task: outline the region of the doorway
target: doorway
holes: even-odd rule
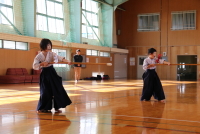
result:
[[[138,56],[137,70],[137,79],[142,79],[142,76],[145,71],[144,69],[143,71],[143,63],[145,58],[147,58],[147,56]]]
[[[177,80],[184,81],[196,81],[197,79],[197,66],[180,65],[178,66],[177,67]],[[197,55],[179,55],[178,54],[177,59],[178,64],[197,64]]]
[[[115,58],[114,63],[114,78],[117,79],[123,79],[125,78],[126,80],[127,76],[127,54],[114,54],[114,60]]]

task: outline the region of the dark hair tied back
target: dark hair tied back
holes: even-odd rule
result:
[[[49,39],[43,38],[45,39],[42,39],[40,43],[40,47],[41,51],[43,51],[47,49],[47,45],[50,44],[52,49],[52,43]]]
[[[155,50],[157,49],[152,48],[148,49],[148,54],[153,54],[153,53],[157,51]]]

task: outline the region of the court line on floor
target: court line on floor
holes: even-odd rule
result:
[[[170,119],[160,118],[150,118],[153,119],[160,119],[171,120],[182,121],[193,122],[197,122],[200,123],[198,121],[194,121],[184,120]],[[119,96],[121,97],[107,98],[102,100],[106,100],[118,98],[129,97],[127,96]],[[96,101],[100,101],[98,100],[92,100],[94,101],[89,101],[78,103],[76,103],[72,104],[72,105],[84,103]],[[131,96],[135,96],[140,94],[135,94],[133,95],[128,95]],[[133,117],[138,117],[140,116],[131,116]],[[126,115],[120,115],[122,116],[126,116]],[[139,117],[141,118],[145,118],[145,117]],[[121,116],[119,115],[114,115],[117,116]],[[127,116],[127,117],[131,117],[129,116]],[[146,117],[146,119],[147,118],[149,117]],[[112,116],[113,116],[113,115],[112,114]]]
[[[123,126],[124,127],[133,127],[148,128],[162,130],[172,131],[181,132],[197,133],[200,133],[200,132],[189,131],[185,130],[170,129],[163,128],[151,127],[140,126],[134,125],[119,124],[107,123],[99,123],[97,124],[108,125],[119,126],[119,127]],[[53,119],[54,122],[55,121],[60,121],[75,122],[79,122],[81,121],[69,120],[63,120]],[[52,119],[37,118],[29,118],[27,119],[32,119],[47,120],[52,120]],[[91,124],[93,123],[91,122],[90,122]],[[89,123],[88,121],[87,123]]]
[[[200,123],[200,121],[196,121],[182,120],[173,119],[159,118],[152,118],[148,117],[134,116],[120,115],[111,115],[114,116],[121,116],[132,117],[145,118],[156,119],[171,120],[182,121],[191,122],[195,122],[193,123],[197,122],[195,123]],[[92,100],[94,101],[89,101],[77,103],[70,104],[72,105],[86,103],[91,102],[89,103],[96,101],[100,101],[98,100]],[[118,97],[110,98],[103,99],[101,100],[106,100],[120,98],[129,97],[127,96],[122,96]],[[133,95],[128,95],[131,96],[135,96],[139,94],[135,94]],[[96,114],[94,113],[86,113],[89,114]],[[103,115],[110,115],[108,114],[100,114]],[[80,113],[82,112],[78,112],[76,113]]]
[[[75,113],[88,114],[96,114],[103,115],[107,115],[111,116],[109,115],[113,116],[124,117],[130,117],[134,118],[132,117],[140,118],[145,119],[143,118],[150,119],[156,119],[169,120],[174,121],[187,122],[200,123],[200,121],[196,121],[184,120],[173,119],[159,118],[146,117],[138,116],[133,116],[121,115],[107,114],[94,113],[90,113],[78,112],[65,112],[68,113]]]
[[[193,127],[198,127],[199,129],[199,126],[190,126],[186,125],[174,124],[161,123],[153,122],[140,121],[130,120],[116,119],[111,119],[114,120],[119,120],[126,121],[141,122],[149,123],[164,124],[171,125],[176,126],[174,125],[178,126],[182,126]],[[17,113],[20,114],[18,113],[23,114],[21,113],[32,114],[30,113],[29,112],[29,111],[23,111],[25,112],[20,112],[14,113],[17,114]],[[52,116],[52,112],[51,114],[36,114],[39,115],[48,115]],[[54,114],[53,116],[67,116],[65,115],[58,115]],[[127,116],[130,117],[141,117],[139,116]],[[123,125],[129,126],[133,126],[135,125],[130,125],[124,124]],[[99,114],[102,115],[107,115],[111,116],[109,115],[111,114]],[[153,128],[155,127],[143,127],[145,128]],[[162,118],[152,118],[155,119],[164,119]],[[67,113],[75,113],[73,112],[64,112]],[[185,131],[183,130],[174,130],[177,131]],[[120,116],[118,115],[111,115],[112,116]],[[107,123],[99,123],[102,124],[109,124]],[[137,127],[142,127],[144,126],[134,126]],[[55,119],[55,118],[52,120],[56,120],[60,121],[57,119]],[[82,112],[75,112],[78,113],[84,113]],[[28,119],[32,119],[32,118],[28,117]],[[67,121],[65,120],[59,120],[61,121]],[[91,114],[96,114],[94,113],[88,113]],[[168,130],[172,130],[170,129],[165,129]],[[193,132],[191,131],[186,131],[189,132]],[[31,111],[35,111],[33,110],[29,110]],[[101,118],[99,119],[103,119],[105,118]],[[51,120],[53,119],[49,119],[47,120]],[[75,122],[79,122],[81,121],[77,121]],[[33,118],[33,120],[34,119],[36,118]],[[119,125],[121,124],[116,124]],[[87,112],[86,114],[88,114]],[[80,117],[79,115],[78,117]],[[142,118],[144,118],[143,116]],[[148,116],[147,118],[149,118]],[[179,119],[178,121],[180,121]],[[161,129],[163,129],[162,127]]]
[[[148,123],[161,124],[165,124],[175,126],[182,126],[191,127],[195,127],[199,128],[200,126],[192,126],[186,125],[176,124],[166,123],[162,123],[158,122],[160,123],[156,122],[150,122],[144,121],[132,120],[118,119],[110,119],[113,120],[127,121],[136,122],[143,122]],[[73,117],[80,117],[80,115],[75,116],[69,115],[61,115],[53,114],[53,116],[57,117],[55,116],[59,117],[57,116],[67,116],[70,117],[68,116]],[[47,114],[43,113],[45,114],[37,114],[40,115],[51,115],[52,116],[52,112],[51,114]],[[97,118],[100,119],[107,119],[105,118]],[[66,112],[65,112],[66,114],[68,113]],[[113,116],[112,114],[111,116]],[[160,120],[159,118],[158,120]]]
[[[182,126],[193,127],[198,127],[199,129],[199,126],[191,126],[187,125],[175,124],[165,123],[151,122],[144,121],[132,120],[117,119],[110,119],[113,120],[127,121],[138,122],[152,123],[159,124],[164,124],[171,125],[176,126],[174,125],[178,126]],[[148,117],[134,116],[127,116],[130,117],[136,117],[143,118],[156,119],[160,120],[161,119],[165,119],[163,118],[156,118]],[[35,111],[33,110],[28,110],[30,111],[19,112],[13,113],[16,114],[23,114],[21,113],[32,114],[28,112],[31,111]],[[117,115],[103,114],[99,114],[102,115],[116,116],[120,116],[121,115]],[[53,116],[57,117],[60,116],[65,116],[67,115],[61,115],[53,114]],[[43,114],[36,114],[39,115],[50,115],[52,116],[52,113],[47,114],[45,113]],[[79,115],[77,116],[73,116],[69,115],[67,116],[73,117],[80,117]],[[75,112],[64,112],[67,114],[68,113],[72,113],[74,114]],[[85,113],[88,114],[97,114],[95,113]],[[84,113],[82,112],[77,112],[75,113]],[[179,120],[175,119],[175,121],[181,121]],[[183,121],[187,121],[188,123],[188,120],[181,120]],[[101,119],[106,119],[104,118],[98,118]],[[196,123],[200,123],[200,122],[194,122]],[[125,116],[124,114],[123,116]]]
[[[107,98],[101,100],[106,100],[119,98],[123,98],[131,96],[139,96],[141,94],[132,94],[134,95],[122,96],[111,98]],[[79,104],[91,102],[97,101],[101,101],[99,100],[94,100],[90,101],[86,101],[84,102],[72,103],[71,105]]]

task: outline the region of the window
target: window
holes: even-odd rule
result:
[[[159,14],[141,14],[139,15],[138,16],[138,31],[159,31]]]
[[[98,56],[98,50],[87,50],[86,53],[88,55],[94,56]]]
[[[97,77],[97,75],[101,75],[103,78],[104,72],[92,72],[92,77]]]
[[[100,56],[105,57],[110,57],[110,53],[108,52],[100,52]]]
[[[4,48],[11,49],[15,49],[15,42],[14,41],[10,41],[4,40],[3,43]]]
[[[16,42],[16,49],[21,50],[28,50],[28,44],[25,42]]]
[[[60,56],[65,57],[66,57],[66,50],[56,49],[52,49],[52,53],[53,52]],[[66,67],[66,64],[55,64],[52,66],[57,67]]]
[[[2,12],[7,18],[7,19],[1,14],[0,15],[0,24],[6,24],[11,25],[7,20],[8,19],[12,24],[13,22],[13,5],[12,0],[0,0],[0,9]]]
[[[21,42],[11,41],[3,40],[3,43],[0,43],[0,48],[11,49],[24,50],[28,50],[28,43],[26,42]]]
[[[175,30],[184,30],[195,29],[196,27],[196,11],[185,11],[183,12],[173,12],[171,13],[172,17],[172,28],[170,29]]]
[[[37,30],[47,31],[53,33],[57,33],[64,34],[64,24],[63,9],[62,0],[37,0]]]
[[[15,42],[13,41],[8,41],[4,40],[3,42],[4,44],[4,48],[11,49],[15,49]]]
[[[82,37],[90,39],[97,39],[97,36],[99,36],[99,31],[98,14],[98,9],[99,11],[98,3],[94,1],[90,0],[82,0]]]

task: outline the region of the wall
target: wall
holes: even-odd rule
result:
[[[16,50],[6,49],[0,49],[0,64],[1,62],[0,69],[0,75],[5,75],[6,73],[7,68],[26,68],[29,74],[31,74],[31,71],[34,57],[35,57],[37,52],[39,49],[38,44],[34,43],[30,43],[29,45],[30,49],[29,51]]]
[[[200,28],[199,30],[200,23],[198,23],[200,20],[199,14],[200,8],[199,6],[200,2],[199,0],[189,0],[191,1],[185,0],[169,0],[155,0],[151,1],[147,0],[130,0],[120,6],[126,10],[126,11],[115,10],[116,20],[116,29],[121,30],[121,34],[117,36],[118,47],[123,48],[127,48],[129,51],[129,57],[135,57],[137,60],[137,56],[142,55],[147,55],[148,48],[153,47],[157,49],[158,53],[167,52],[169,61],[172,63],[177,63],[177,55],[198,55],[198,60],[199,58],[200,42],[200,38],[198,37],[200,33]],[[183,30],[171,31],[171,11],[186,11],[188,10],[196,10],[196,30]],[[143,13],[160,13],[160,31],[148,32],[138,32],[137,29],[138,22],[137,15]],[[176,66],[169,66],[171,67],[164,66],[160,66],[157,70],[159,75],[161,79],[171,79],[176,80]],[[128,78],[135,79],[137,74],[137,66],[128,66]],[[198,70],[200,69],[198,66]]]
[[[162,52],[166,52],[168,48],[168,58],[171,63],[177,63],[177,55],[197,55],[198,59],[197,60],[197,64],[200,64],[199,60],[200,54],[200,46],[174,46],[167,47],[151,46],[158,50],[158,53]],[[129,58],[131,57],[135,57],[136,61],[137,64],[138,60],[137,62],[137,56],[144,55],[142,56],[146,55],[147,57],[147,51],[150,46],[145,46],[147,47],[130,47],[128,48],[129,52],[128,59],[128,78],[135,79],[137,78],[137,65],[133,66],[130,66],[129,61],[130,63]],[[167,66],[162,65],[157,67],[157,71],[160,78],[163,79],[176,80],[177,71],[177,67],[172,65],[173,66]],[[199,80],[199,72],[197,71],[197,77]],[[199,70],[200,70],[200,67],[198,66],[197,65],[197,70]],[[160,50],[161,47],[161,52]]]
[[[29,74],[31,74],[31,72],[33,61],[37,53],[40,49],[39,48],[39,44],[37,43],[29,43],[30,50],[28,51],[15,50],[7,49],[0,49],[0,58],[1,56],[0,61],[1,64],[0,69],[0,75],[5,75],[6,73],[7,68],[26,68]],[[111,67],[109,67],[105,65],[87,65],[85,69],[84,67],[82,70],[82,77],[80,78],[88,77],[92,76],[92,72],[104,72],[110,76],[110,78],[113,78],[114,72],[113,66]],[[90,56],[86,56],[89,57],[89,62],[96,62],[96,58],[98,58],[100,63],[101,62],[105,63],[109,63],[111,62],[109,57],[102,57]],[[62,49],[69,50],[66,52],[75,53],[76,49],[77,48],[71,48],[58,46],[54,46],[52,47],[58,49]],[[70,70],[67,78],[70,79],[74,79],[74,71],[72,67]],[[86,49],[81,49],[82,54],[86,54]],[[67,56],[69,56],[66,58],[71,60],[70,56],[72,56],[68,54]],[[112,62],[113,64],[114,59],[113,54],[111,54],[112,58],[113,61]]]

